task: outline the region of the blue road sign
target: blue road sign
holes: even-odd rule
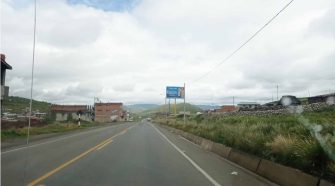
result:
[[[167,86],[166,89],[166,98],[184,98],[185,93],[184,88],[185,87],[179,87]]]

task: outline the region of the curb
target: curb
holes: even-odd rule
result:
[[[212,152],[217,154],[224,158],[228,158],[230,153],[231,153],[232,148],[226,146],[222,144],[217,143],[213,143],[212,149],[211,150]]]
[[[228,156],[228,160],[229,160],[240,165],[245,168],[252,171],[252,172],[256,172],[261,161],[261,158],[259,158],[255,156],[250,155],[246,153],[233,149],[232,148],[230,155]]]
[[[219,143],[214,142],[184,131],[164,125],[158,124],[162,127],[172,132],[182,136],[192,142],[199,145],[202,148],[208,151],[210,151],[251,171],[273,182],[281,185],[298,186],[335,186],[335,184],[328,181],[322,179],[319,184],[319,178],[303,172],[300,170],[285,166],[268,160],[262,159],[256,156],[231,148]]]
[[[297,169],[295,169],[278,164],[267,160],[262,159],[256,173],[260,175],[281,185],[303,186],[317,186],[318,182],[318,178],[311,175],[305,173]]]

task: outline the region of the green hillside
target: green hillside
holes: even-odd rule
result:
[[[168,105],[162,105],[156,108],[144,111],[139,114],[142,115],[149,115],[155,113],[161,112],[166,113],[164,112],[168,111]],[[194,105],[187,103],[185,104],[186,112],[191,112],[191,114],[195,114],[195,113],[200,111],[202,110],[198,107]],[[176,109],[177,113],[184,110],[184,105],[183,103],[179,103],[176,105]],[[171,104],[170,109],[171,113],[174,113],[174,104]]]
[[[30,100],[26,98],[18,97],[14,96],[10,96],[3,101],[3,106],[4,112],[18,113],[22,113],[23,112],[29,107]],[[51,104],[51,103],[40,101],[33,100],[32,107],[33,111],[38,110],[41,112],[49,112]]]

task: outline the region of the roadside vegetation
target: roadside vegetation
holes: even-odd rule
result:
[[[42,112],[47,113],[47,116],[41,120],[37,121],[32,119],[32,126],[30,130],[30,135],[34,135],[54,133],[59,133],[76,130],[92,127],[96,126],[103,125],[102,123],[81,121],[81,125],[82,126],[78,127],[77,121],[72,118],[72,115],[69,115],[67,121],[61,122],[56,122],[54,115],[49,114],[50,112],[51,103],[46,102],[42,101],[33,100],[32,105],[33,103],[33,109]],[[10,140],[16,138],[23,138],[27,136],[27,132],[28,120],[26,120],[9,123],[13,125],[13,127],[8,128],[8,123],[5,128],[2,122],[1,136],[1,140],[4,141]],[[26,98],[19,97],[13,96],[9,96],[8,98],[3,100],[3,106],[5,110],[11,113],[17,113],[15,114],[25,113],[29,107],[30,100]]]
[[[36,127],[31,127],[30,130],[30,135],[36,135],[54,133],[59,133],[77,130],[98,126],[103,124],[98,123],[94,122],[87,122],[83,121],[82,120],[80,128],[76,122],[56,122],[42,126]],[[12,128],[4,130],[1,130],[1,139],[2,141],[6,141],[15,138],[21,137],[23,138],[27,136],[27,127],[22,127],[24,128]]]
[[[188,118],[185,125],[182,118],[175,118],[166,120],[165,118],[155,118],[156,122],[170,126],[211,140],[249,153],[270,160],[289,166],[300,169],[315,175],[324,177],[334,182],[335,180],[335,163],[325,151],[320,143],[315,137],[312,131],[306,128],[299,117],[303,116],[304,118],[308,119],[310,123],[317,124],[321,130],[322,135],[327,138],[329,143],[327,144],[329,148],[335,149],[335,107],[316,112],[306,112],[299,115],[270,115],[261,117],[257,116],[222,116],[218,115],[206,116],[199,115]]]

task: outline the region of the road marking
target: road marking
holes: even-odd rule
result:
[[[168,143],[172,146],[181,154],[190,162],[193,166],[209,180],[213,185],[218,186],[222,186],[215,180],[206,172],[198,165],[188,156],[178,147],[172,142],[161,132],[152,124],[149,124],[168,142]]]
[[[201,146],[199,146],[199,145],[194,143],[180,135],[179,136],[180,138],[190,143],[198,148],[201,148]]]
[[[107,143],[112,141],[112,139],[118,136],[125,134],[128,129],[133,127],[135,126],[133,126],[125,129],[113,136],[107,139],[95,146],[86,151],[72,159],[64,163],[58,167],[40,177],[26,185],[29,186],[33,186],[48,178],[49,177],[63,169],[76,161],[85,156],[91,152],[99,148]]]
[[[21,150],[28,148],[35,147],[41,145],[47,144],[59,141],[70,138],[77,136],[78,136],[94,132],[99,132],[97,131],[105,130],[107,128],[113,128],[117,126],[118,126],[120,125],[116,125],[112,126],[109,126],[101,128],[95,129],[85,132],[81,132],[77,134],[69,135],[71,136],[66,136],[61,138],[57,138],[57,139],[44,142],[40,143],[39,143],[32,145],[21,147],[14,149],[6,151],[1,152],[1,154],[4,154],[16,151]]]
[[[99,147],[95,150],[100,150],[101,149],[110,143],[114,141],[113,140],[109,140],[111,141],[108,141],[100,146],[101,147]]]

